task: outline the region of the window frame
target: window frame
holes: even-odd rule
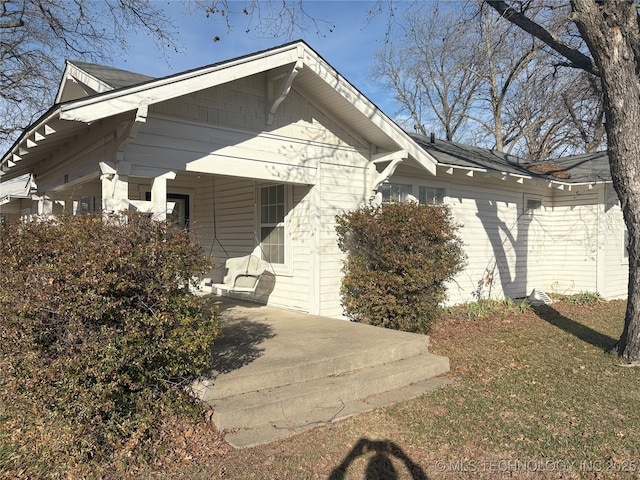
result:
[[[407,201],[409,196],[413,195],[413,186],[411,183],[385,182],[378,187],[378,191],[382,194],[382,203],[403,202]],[[404,194],[404,198],[399,198],[397,199],[391,198],[391,189],[395,187],[406,188],[406,192]],[[389,188],[389,195],[386,199],[382,188]],[[402,194],[403,192],[398,192]]]
[[[440,190],[442,193],[441,203],[437,203],[436,205],[443,205],[447,204],[447,199],[449,192],[449,190],[447,186],[440,183],[436,185],[435,182],[421,181],[416,182],[415,179],[398,175],[397,177],[392,177],[389,182],[387,182],[378,187],[377,192],[381,193],[381,187],[385,185],[400,186],[404,186],[408,187],[406,198],[407,199],[399,201],[414,201],[420,203],[420,189],[429,189]],[[389,199],[382,198],[382,203],[389,203]],[[424,204],[428,205],[435,205],[431,204]]]
[[[262,183],[256,185],[256,240],[261,258],[268,262],[273,268],[276,274],[291,274],[292,257],[291,240],[289,237],[290,227],[290,216],[292,208],[292,189],[291,185],[284,183]],[[282,222],[263,222],[263,210],[262,195],[263,189],[268,188],[283,186],[284,214]],[[262,238],[262,228],[271,226],[282,227],[283,243],[283,263],[277,263],[265,258],[265,249]]]
[[[445,199],[447,195],[447,189],[444,187],[435,187],[430,185],[424,184],[418,184],[418,194],[417,198],[419,203],[425,205],[445,205]],[[442,195],[441,194],[440,201],[433,203],[421,202],[421,194],[423,189],[427,191],[431,189],[435,191],[440,191]],[[438,196],[432,198],[438,199]],[[425,197],[428,198],[428,196]]]

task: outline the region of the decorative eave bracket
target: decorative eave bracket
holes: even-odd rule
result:
[[[404,150],[400,150],[400,151],[384,154],[373,155],[371,163],[371,167],[375,172],[369,189],[373,192],[377,190],[381,184],[391,177],[400,163],[408,158],[408,151]],[[381,172],[377,170],[377,165],[387,163]]]
[[[124,156],[124,152],[129,143],[136,137],[140,128],[146,121],[148,114],[148,105],[140,105],[138,108],[134,119],[121,125],[116,133],[115,144],[116,142],[116,160],[123,160]]]
[[[288,72],[269,72],[272,74],[267,76],[267,105],[266,112],[267,116],[266,121],[266,125],[272,125],[274,120],[274,116],[280,104],[283,102],[290,91],[294,80],[303,67],[303,61],[300,56]],[[276,90],[276,84],[281,80],[280,88]]]

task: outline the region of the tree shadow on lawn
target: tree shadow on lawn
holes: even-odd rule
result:
[[[617,344],[617,340],[607,335],[603,334],[568,317],[560,313],[552,307],[548,305],[540,305],[533,308],[538,317],[585,342],[602,349],[607,352],[612,351]]]

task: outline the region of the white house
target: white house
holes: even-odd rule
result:
[[[585,292],[599,292],[606,299],[625,298],[627,294],[628,268],[626,233],[618,198],[612,186],[607,154],[603,152],[563,158],[536,165],[527,165],[520,159],[500,152],[415,136],[411,136],[438,161],[436,177],[430,176],[405,164],[399,166],[390,180],[391,187],[382,188],[408,191],[422,201],[437,201],[449,205],[456,221],[463,225],[460,231],[468,258],[468,266],[449,287],[450,300],[454,303],[472,301],[477,298],[521,298],[530,294],[534,288],[550,293],[567,294]]]
[[[450,300],[455,303],[472,300],[480,282],[489,278],[482,295],[501,296],[523,297],[533,288],[563,292],[597,291],[608,299],[627,295],[623,221],[603,155],[559,160],[570,176],[564,179],[529,171],[514,158],[479,149],[409,135],[384,114],[305,43],[298,41],[276,48],[159,79],[83,62],[68,62],[54,106],[25,131],[0,161],[3,182],[29,173],[34,180],[29,213],[140,210],[164,219],[168,215],[188,228],[218,262],[255,253],[268,268],[256,298],[273,305],[334,317],[341,317],[340,290],[342,256],[336,243],[335,216],[385,196],[414,197],[422,202],[447,202],[461,227],[470,264],[450,287]]]

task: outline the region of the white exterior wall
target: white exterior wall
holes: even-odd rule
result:
[[[256,202],[259,186],[281,183],[286,184],[290,209],[286,219],[287,261],[284,266],[275,266],[276,281],[266,303],[338,318],[343,314],[339,296],[342,262],[335,232],[335,215],[361,206],[371,194],[367,192],[369,148],[297,91],[293,89],[279,107],[270,126],[265,125],[265,76],[261,74],[152,106],[146,122],[125,152],[125,159],[133,164],[132,173],[178,171],[176,180],[167,182],[167,193],[185,193],[191,195],[191,226],[194,233],[221,265],[228,256],[242,256],[250,253],[257,247],[258,217]],[[181,176],[189,179],[192,194],[175,190]],[[213,204],[216,208],[216,230],[217,242],[213,242]],[[242,164],[246,159],[255,162]]]
[[[340,301],[340,291],[344,256],[338,247],[335,229],[335,216],[357,208],[365,203],[370,195],[367,191],[366,181],[367,175],[365,157],[360,157],[359,165],[354,162],[350,165],[336,157],[333,162],[326,161],[322,163],[319,193],[320,199],[319,220],[320,224],[319,239],[319,278],[316,280],[319,286],[319,308],[318,314],[335,317],[340,317],[344,314]]]
[[[614,193],[609,186],[598,185],[591,189],[587,186],[573,187],[571,191],[548,187],[545,183],[526,180],[521,184],[512,179],[504,180],[478,172],[469,177],[463,169],[447,175],[444,168],[438,168],[438,176],[434,178],[419,170],[400,166],[390,180],[391,183],[414,185],[413,195],[417,197],[419,185],[445,188],[445,202],[450,208],[456,222],[462,225],[459,232],[468,258],[467,267],[448,286],[449,304],[476,301],[479,282],[492,276],[494,282],[482,286],[481,298],[521,298],[530,294],[534,287],[550,293],[571,294],[583,292],[597,292],[606,298],[624,298],[626,294],[628,267],[623,248],[624,230],[620,208]],[[541,209],[524,213],[528,198],[542,201]]]
[[[598,189],[588,190],[585,186],[575,192],[564,192],[555,190],[552,210],[547,213],[549,227],[539,255],[546,256],[546,274],[539,277],[539,287],[546,291],[561,294],[573,294],[583,292],[597,292],[600,286],[598,279],[600,263],[599,259],[603,251],[600,223],[600,209]]]
[[[601,295],[607,299],[613,299],[626,298],[628,293],[628,286],[629,264],[627,252],[626,238],[625,234],[626,230],[619,201],[613,185],[605,186],[602,193],[603,200],[603,209],[601,225],[605,246],[603,256],[606,275],[599,290]]]
[[[541,217],[526,218],[522,216],[526,198],[538,198],[542,200],[544,210],[550,202],[550,192],[533,184],[518,184],[515,179],[502,180],[498,177],[488,177],[483,173],[475,172],[471,178],[466,171],[457,170],[452,174],[447,174],[444,168],[439,168],[437,177],[432,177],[421,171],[400,166],[390,180],[391,183],[410,184],[414,186],[414,196],[418,196],[418,185],[445,188],[445,204],[449,206],[455,222],[462,225],[459,231],[467,258],[467,266],[448,286],[448,303],[455,304],[476,301],[478,291],[482,298],[524,297],[528,287],[527,272],[544,271],[545,266],[536,264],[530,255],[531,242],[539,241],[545,228]],[[492,277],[493,281],[485,283],[479,291],[479,283]]]

